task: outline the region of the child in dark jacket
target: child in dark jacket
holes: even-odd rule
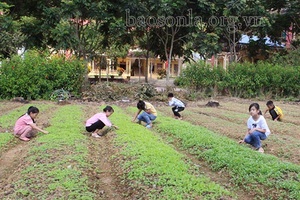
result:
[[[266,104],[268,108],[265,111],[264,116],[268,111],[271,116],[274,122],[275,121],[282,121],[283,119],[283,113],[280,107],[274,105],[273,101],[268,101]]]

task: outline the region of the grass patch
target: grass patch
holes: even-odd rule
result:
[[[184,162],[185,155],[180,154],[170,146],[164,143],[160,137],[158,137],[148,130],[145,127],[131,122],[131,118],[126,115],[123,111],[116,107],[115,110],[116,114],[111,117],[121,129],[117,131],[118,136],[116,139],[118,145],[122,146],[122,156],[125,159],[123,167],[126,172],[126,178],[129,179],[133,187],[138,187],[138,185],[144,185],[138,188],[149,194],[148,195],[148,199],[193,199],[197,198],[204,199],[217,199],[226,196],[231,196],[232,194],[221,186],[209,180],[209,178],[203,175],[198,174],[198,177],[190,173],[191,166]]]
[[[0,148],[1,150],[3,146],[4,146],[14,138],[14,136],[10,133],[0,133]]]

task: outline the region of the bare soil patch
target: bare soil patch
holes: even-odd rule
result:
[[[15,145],[13,147],[12,145],[10,149],[2,154],[1,153],[0,164],[0,178],[1,176],[0,183],[0,187],[2,192],[0,192],[0,198],[3,199],[7,194],[11,193],[14,189],[13,185],[12,184],[17,177],[20,169],[22,160],[26,157],[27,153],[27,143],[25,143],[20,141]]]
[[[122,171],[120,167],[115,163],[117,161],[112,159],[117,153],[118,150],[114,147],[113,142],[113,138],[117,135],[112,131],[101,137],[102,138],[97,138],[91,137],[90,133],[85,132],[84,134],[89,138],[88,148],[89,150],[89,156],[88,160],[92,167],[86,171],[86,174],[89,178],[89,187],[93,190],[96,195],[95,199],[108,199],[121,200],[126,199],[124,195],[126,192],[126,186],[123,184],[119,184],[122,182],[121,177]],[[85,114],[85,118],[87,119],[98,112],[100,112],[99,104],[92,103],[84,107]]]

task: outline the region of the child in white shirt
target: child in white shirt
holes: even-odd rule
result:
[[[250,116],[247,122],[247,127],[248,129],[246,135],[244,139],[240,141],[240,144],[244,142],[250,144],[260,152],[263,154],[264,150],[261,146],[261,140],[265,140],[268,136],[270,134],[270,130],[267,124],[265,119],[261,114],[260,107],[259,109],[259,104],[255,103],[252,103],[249,107]]]
[[[169,93],[168,96],[169,106],[173,106],[172,109],[175,119],[177,119],[181,120],[182,118],[182,116],[178,113],[184,110],[185,108],[185,104],[180,100],[176,98],[175,98],[173,93]]]

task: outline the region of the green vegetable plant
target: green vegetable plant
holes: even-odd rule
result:
[[[10,133],[0,133],[0,151],[1,149],[1,148],[9,142],[14,138],[12,134]]]
[[[279,199],[300,199],[300,166],[290,163],[281,161],[275,156],[265,154],[261,154],[248,148],[224,136],[219,135],[203,127],[194,125],[184,121],[180,121],[180,123],[174,119],[160,115],[155,129],[162,134],[167,134],[175,138],[180,141],[180,147],[192,154],[199,159],[206,161],[211,168],[215,171],[227,171],[230,175],[230,180],[237,188],[241,188],[247,191],[255,192],[258,198]]]
[[[45,129],[49,131],[49,134],[40,135],[29,147],[29,154],[24,162],[25,162],[27,167],[21,170],[21,175],[19,180],[15,182],[16,192],[9,195],[10,198],[15,199],[21,199],[25,198],[34,199],[47,199],[50,197],[53,199],[94,199],[94,194],[88,189],[87,178],[82,172],[88,168],[87,157],[88,154],[87,149],[86,137],[81,133],[83,128],[81,114],[83,113],[79,105],[68,105],[67,106],[59,107],[51,119],[51,126]],[[26,194],[22,188],[27,188]]]
[[[217,199],[225,196],[230,197],[232,194],[221,186],[209,180],[209,178],[203,175],[199,174],[196,175],[190,172],[192,167],[184,161],[185,157],[170,146],[162,141],[162,138],[154,134],[143,126],[131,122],[131,118],[119,108],[115,108],[116,114],[112,116],[112,120],[117,122],[117,125],[121,128],[115,132],[117,133],[116,144],[122,149],[120,156],[124,158],[124,162],[123,166],[125,173],[125,181],[131,183],[132,187],[137,187],[141,190],[148,193],[148,197],[142,197],[140,198],[159,199]]]

